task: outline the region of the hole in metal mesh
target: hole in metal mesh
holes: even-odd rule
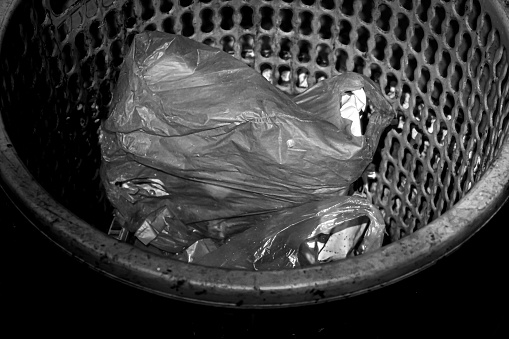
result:
[[[110,49],[110,54],[112,58],[112,62],[113,66],[118,67],[122,64],[123,60],[122,55],[122,41],[120,40],[116,40],[111,44]]]
[[[100,22],[95,20],[90,24],[89,30],[92,41],[92,47],[95,48],[99,47],[102,44],[102,40],[103,36],[100,27]]]
[[[488,39],[488,35],[491,31],[492,29],[491,20],[489,16],[490,15],[485,14],[483,17],[483,21],[481,25],[481,28],[479,33],[480,43],[481,46],[485,46],[487,43]]]
[[[106,66],[105,55],[104,51],[99,51],[95,56],[95,63],[96,73],[98,77],[102,79],[105,76],[107,68]]]
[[[471,29],[475,31],[477,28],[477,20],[479,16],[481,11],[481,7],[478,1],[474,0],[470,11],[467,16],[467,22]]]
[[[484,63],[484,64],[482,68],[482,72],[479,78],[478,79],[479,88],[485,93],[487,93],[487,89],[486,86],[489,79],[490,67],[488,63]]]
[[[433,147],[432,150],[432,155],[430,159],[430,163],[431,167],[435,172],[436,170],[440,161],[440,153],[437,148]]]
[[[400,192],[403,192],[406,184],[407,180],[406,176],[402,173],[400,173],[399,176],[399,178],[397,182],[396,187]]]
[[[112,97],[111,90],[110,82],[108,80],[104,80],[101,84],[99,90],[100,98],[100,102],[103,107],[107,107],[108,106],[110,102]]]
[[[414,79],[414,73],[417,67],[417,61],[414,55],[413,54],[409,54],[407,58],[407,66],[405,69],[405,73],[408,80],[413,81]]]
[[[175,34],[174,24],[174,19],[170,16],[163,20],[162,25],[164,32],[172,34]]]
[[[266,58],[270,57],[273,53],[272,48],[271,38],[268,36],[262,36],[261,38],[260,36],[260,41],[261,47],[260,52],[261,56]]]
[[[466,4],[467,0],[456,0],[455,3],[454,7],[458,15],[463,16],[465,13],[466,8]]]
[[[391,48],[392,52],[390,59],[390,64],[394,69],[399,70],[401,67],[401,59],[403,56],[403,51],[401,47],[397,44],[393,44]]]
[[[373,19],[372,14],[374,4],[373,1],[369,0],[363,0],[361,1],[362,5],[361,9],[358,14],[360,19],[365,22],[367,23],[371,23]]]
[[[68,42],[67,44],[65,44],[62,50],[62,56],[64,67],[64,72],[67,73],[71,70],[74,64],[73,58],[72,55],[72,50],[71,46]]]
[[[293,16],[293,12],[292,10],[287,8],[282,8],[284,9],[281,9],[279,14],[281,19],[280,28],[283,32],[291,32],[293,29],[292,20]]]
[[[465,32],[462,36],[461,44],[458,47],[458,54],[462,61],[466,62],[467,61],[468,53],[472,45],[472,42],[470,34],[466,33]]]
[[[373,50],[372,51],[372,55],[377,59],[381,61],[385,59],[385,49],[387,46],[387,42],[385,38],[381,35],[376,35],[375,38],[375,46]]]
[[[304,5],[311,6],[315,3],[315,0],[301,0],[301,1]]]
[[[194,32],[193,19],[193,13],[191,12],[186,12],[181,15],[182,28],[182,35],[186,37],[189,37],[193,35],[195,31]]]
[[[376,22],[377,26],[382,30],[385,31],[389,31],[390,29],[390,20],[392,16],[392,11],[390,7],[384,4],[383,4],[379,6],[380,15]]]
[[[330,10],[335,8],[334,0],[321,0],[320,3],[321,7],[322,7],[326,9]]]
[[[173,7],[173,2],[169,0],[160,0],[160,3],[159,8],[162,13],[167,13],[171,11]]]
[[[87,49],[87,44],[85,38],[85,36],[83,32],[79,32],[75,37],[74,42],[74,44],[76,48],[77,56],[78,60],[81,60],[86,57],[88,52]]]
[[[151,19],[154,15],[155,13],[155,9],[153,5],[152,0],[139,0],[140,3],[142,8],[141,17],[144,21]]]
[[[241,57],[245,59],[253,59],[253,61],[255,57],[254,50],[254,38],[251,34],[247,34],[240,37],[239,41],[241,45],[242,50],[241,51]]]
[[[193,2],[193,0],[179,0],[179,3],[181,7],[186,7],[190,6]]]
[[[157,27],[155,23],[150,23],[152,24],[148,24],[144,29],[146,31],[156,31],[157,29]]]
[[[308,11],[304,11],[299,13],[299,15],[301,22],[299,29],[299,32],[304,35],[308,35],[312,33],[312,24],[313,14]]]
[[[284,87],[288,87],[290,84],[292,76],[290,67],[286,65],[282,65],[278,67],[279,78],[277,84]]]
[[[372,63],[370,66],[370,77],[375,83],[379,83],[380,80],[379,80],[382,74],[382,69],[378,64]]]
[[[445,116],[447,120],[451,120],[452,116],[452,112],[455,105],[455,102],[454,97],[451,93],[447,92],[446,97],[445,104],[443,110]]]
[[[419,79],[418,80],[418,86],[422,93],[427,93],[427,85],[430,79],[430,75],[429,70],[425,67],[424,66],[421,70],[421,75]]]
[[[363,52],[367,52],[368,48],[368,41],[370,36],[370,32],[369,31],[366,27],[362,26],[358,28],[357,33],[358,37],[356,43],[356,47],[359,51]]]
[[[209,46],[214,47],[216,46],[216,43],[214,39],[212,38],[207,38],[203,40],[202,43]]]
[[[308,63],[311,59],[310,55],[311,45],[308,41],[304,40],[301,40],[298,42],[299,52],[297,57],[299,62],[304,63]]]
[[[273,28],[273,21],[272,17],[274,13],[274,10],[270,7],[265,6],[260,9],[261,18],[260,27],[265,30],[269,30]]]
[[[222,47],[223,51],[229,54],[234,54],[234,49],[235,39],[231,36],[228,35],[221,38],[220,43]]]
[[[261,65],[260,66],[260,72],[265,79],[271,83],[272,83],[273,71],[271,64],[265,63]]]
[[[337,71],[342,72],[346,72],[347,70],[348,53],[344,50],[340,49],[337,49],[336,52],[336,63],[335,67]]]
[[[296,87],[302,89],[307,89],[309,86],[308,80],[309,76],[309,72],[306,68],[300,67],[302,68],[297,69],[297,79],[295,83]]]
[[[426,22],[428,19],[428,14],[427,12],[431,5],[431,0],[422,0],[416,10],[417,15],[419,19],[423,22]]]
[[[204,8],[200,13],[200,16],[202,20],[202,24],[201,25],[200,30],[205,33],[209,33],[213,31],[214,27],[214,24],[213,19],[214,13],[212,9],[208,8]]]
[[[320,44],[316,46],[317,55],[316,60],[315,60],[317,64],[318,65],[322,67],[327,67],[329,64],[329,55],[331,51],[330,47],[328,45],[324,44]]]
[[[407,10],[412,10],[413,6],[412,0],[401,0],[399,1],[401,6]]]
[[[406,41],[407,36],[406,32],[409,26],[409,20],[407,16],[401,13],[400,12],[397,16],[398,21],[397,25],[394,29],[394,33],[396,37],[397,38],[402,41]]]
[[[122,13],[124,20],[124,26],[127,28],[133,28],[136,24],[136,15],[135,17],[133,2],[131,1],[127,1],[122,7]]]
[[[445,9],[441,6],[436,6],[434,9],[435,14],[431,21],[431,27],[433,31],[437,34],[441,34],[442,30],[441,26],[444,21],[446,16]]]
[[[220,27],[224,30],[230,30],[233,28],[234,24],[233,18],[234,10],[233,8],[229,6],[225,6],[220,9],[221,20]]]
[[[349,45],[350,43],[350,33],[352,29],[352,27],[350,23],[346,20],[342,20],[339,24],[339,31],[338,38],[339,42],[343,44],[344,45]]]
[[[434,38],[430,36],[428,39],[428,45],[424,53],[425,60],[430,64],[434,64],[435,62],[435,54],[438,49],[438,44]]]
[[[353,71],[359,73],[359,74],[363,74],[366,64],[365,60],[361,57],[360,56],[356,56],[354,59],[354,67]]]
[[[353,5],[355,3],[352,1],[343,1],[342,5],[341,5],[340,9],[342,13],[348,16],[350,16],[354,14],[354,9]]]
[[[413,50],[417,52],[421,52],[421,44],[424,37],[424,32],[423,28],[419,25],[415,25],[413,34],[410,40],[410,43]]]
[[[320,28],[318,33],[321,38],[324,39],[330,39],[332,35],[331,27],[333,26],[333,18],[328,15],[324,15],[320,17]]]
[[[448,68],[451,62],[451,58],[448,52],[447,51],[443,51],[441,57],[441,58],[438,64],[438,68],[439,72],[442,77],[446,78],[448,73]]]
[[[459,31],[459,23],[455,20],[454,19],[449,21],[449,27],[446,34],[446,43],[452,48],[456,47],[455,46],[455,38]]]
[[[88,61],[82,64],[80,69],[80,73],[82,80],[82,84],[83,88],[88,89],[92,84],[93,78],[93,74],[91,68],[92,67],[89,60],[86,60]]]
[[[472,77],[476,78],[478,74],[478,67],[481,61],[482,55],[482,54],[479,48],[475,48],[474,52],[471,57],[469,68],[472,75]]]
[[[249,6],[244,6],[240,8],[240,13],[242,18],[240,24],[241,27],[245,29],[249,29],[249,28],[253,27],[253,13],[254,15],[253,9]]]
[[[287,60],[292,58],[291,49],[292,45],[291,40],[287,38],[282,38],[280,44],[280,48],[279,57],[284,60]]]
[[[454,72],[452,73],[450,78],[451,84],[451,86],[454,90],[459,91],[459,85],[461,80],[463,76],[463,72],[461,67],[460,66],[456,64],[454,68]]]
[[[387,84],[385,88],[385,92],[391,99],[395,97],[397,84],[398,86],[398,81],[396,76],[392,73],[388,73],[387,76]]]
[[[118,35],[120,29],[119,26],[118,19],[118,15],[117,11],[112,10],[107,13],[104,20],[105,20],[106,26],[107,37],[111,39]]]
[[[404,84],[402,88],[402,95],[400,98],[400,104],[404,109],[408,109],[409,107],[411,95],[411,90],[408,84]]]
[[[68,92],[70,96],[70,101],[75,102],[78,100],[80,92],[79,79],[79,77],[77,73],[75,73],[70,76],[68,80],[67,85]]]
[[[315,79],[316,83],[317,83],[323,80],[327,79],[327,74],[321,71],[319,71],[315,73]]]
[[[435,80],[433,84],[433,90],[431,94],[431,100],[433,104],[437,106],[439,105],[440,97],[442,95],[443,91],[443,87],[440,81],[439,80]]]

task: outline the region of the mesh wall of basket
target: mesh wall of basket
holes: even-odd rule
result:
[[[460,245],[482,227],[506,200],[509,186],[509,145],[507,140],[509,116],[508,84],[509,10],[504,1],[450,0],[373,0],[220,0],[22,0],[0,2],[0,174],[5,190],[38,229],[71,254],[111,277],[157,294],[185,300],[229,306],[258,307],[297,305],[352,296],[394,282],[425,268]],[[290,95],[302,92],[317,82],[345,71],[363,73],[378,84],[397,112],[397,122],[383,136],[371,172],[356,184],[383,213],[388,230],[382,249],[347,260],[291,271],[253,272],[202,267],[168,259],[139,249],[108,235],[113,213],[101,185],[98,171],[101,161],[97,132],[102,119],[106,118],[119,70],[135,34],[145,30],[158,30],[182,35],[222,49],[267,76],[275,86]]]

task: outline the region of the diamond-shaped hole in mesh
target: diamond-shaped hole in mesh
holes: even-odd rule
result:
[[[418,17],[422,22],[426,22],[428,19],[428,11],[431,6],[431,0],[422,0],[416,10],[416,13]]]
[[[298,61],[302,63],[306,63],[310,61],[311,59],[310,53],[311,47],[312,47],[310,42],[305,40],[300,40],[298,43],[299,52],[297,57]]]
[[[139,0],[140,3],[142,8],[141,16],[142,20],[146,21],[151,19],[155,14],[155,9],[153,5],[152,0]]]
[[[380,15],[376,22],[377,25],[381,30],[385,31],[389,31],[390,29],[390,20],[392,16],[392,11],[391,9],[388,5],[382,4],[379,7]]]
[[[223,30],[230,30],[234,27],[234,23],[233,18],[234,10],[232,7],[228,6],[223,6],[219,11],[221,17],[221,21],[220,26]]]
[[[274,11],[271,7],[265,6],[260,8],[261,21],[260,22],[260,27],[265,30],[271,30],[273,27],[273,19]]]
[[[351,40],[350,39],[350,35],[352,28],[350,22],[346,20],[342,20],[339,24],[339,31],[338,38],[339,42],[343,44],[344,45],[349,45]]]
[[[164,13],[168,13],[172,10],[173,6],[173,2],[170,0],[160,0],[159,7],[160,12]]]
[[[418,53],[421,52],[421,47],[422,41],[424,38],[424,32],[423,28],[419,25],[414,25],[413,32],[413,33],[410,40],[410,44],[413,50]]]
[[[201,32],[205,33],[209,33],[213,31],[214,29],[214,22],[213,18],[214,14],[213,10],[209,8],[205,8],[200,12],[200,16],[202,21],[200,28]]]
[[[334,24],[334,22],[331,16],[327,15],[322,15],[320,18],[320,28],[318,32],[319,36],[323,39],[329,39],[332,37],[332,33],[331,29]]]
[[[409,26],[409,21],[408,17],[404,14],[402,13],[398,13],[397,18],[397,25],[394,29],[394,33],[397,39],[401,40],[402,41],[406,41],[407,37],[407,30]]]
[[[326,44],[318,44],[316,48],[316,52],[317,56],[315,60],[316,64],[319,66],[323,67],[327,67],[329,64],[329,56],[331,52],[331,48]]]
[[[245,29],[249,29],[253,27],[254,26],[253,19],[254,12],[252,7],[248,6],[244,6],[240,8],[241,19],[240,26]]]
[[[445,36],[446,40],[445,40],[449,47],[454,48],[455,46],[456,35],[459,33],[459,24],[456,20],[452,19],[449,22],[448,29]]]
[[[383,35],[377,34],[375,37],[375,46],[373,50],[372,51],[372,55],[377,59],[381,61],[385,59],[385,50],[387,46],[387,41],[384,37]]]

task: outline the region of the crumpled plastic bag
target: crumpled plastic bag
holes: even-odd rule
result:
[[[345,258],[354,255],[359,255],[381,247],[385,226],[382,215],[378,209],[363,198],[355,196],[343,196],[327,200],[309,203],[277,212],[269,219],[256,225],[242,233],[232,236],[227,243],[215,250],[202,255],[192,262],[206,266],[240,269],[261,270],[275,270],[289,268],[297,268]],[[329,236],[328,240],[322,248],[310,245],[313,241],[317,242],[317,236]],[[369,227],[367,222],[363,222],[363,218],[369,220]],[[331,253],[321,255],[328,249]]]
[[[115,208],[117,221],[134,234],[146,245],[153,245],[164,251],[178,254],[202,238],[225,239],[269,218],[269,213],[315,201],[333,198],[346,194],[350,184],[359,177],[372,158],[382,132],[394,115],[394,111],[375,85],[367,77],[354,73],[347,73],[322,81],[297,97],[291,98],[273,86],[253,69],[224,52],[181,36],[157,32],[145,32],[135,36],[130,52],[126,55],[112,100],[112,112],[102,125],[100,139],[102,155],[101,175],[109,200]],[[359,127],[339,113],[343,104],[350,100],[350,106],[359,105],[355,92],[363,89],[372,113],[364,135],[359,135]]]

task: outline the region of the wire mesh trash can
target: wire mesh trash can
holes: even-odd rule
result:
[[[458,247],[484,225],[507,199],[509,185],[508,84],[509,9],[503,1],[423,1],[401,0],[386,1],[296,0],[249,1],[179,0],[53,0],[0,1],[0,173],[4,189],[39,230],[72,255],[109,276],[142,289],[168,297],[209,304],[242,307],[267,307],[299,305],[353,296],[391,283],[422,270]],[[146,29],[180,34],[221,49],[250,65],[289,96],[301,92],[321,80],[348,70],[364,74],[377,83],[398,113],[398,123],[386,133],[371,169],[356,185],[382,212],[388,229],[384,247],[374,252],[338,262],[287,271],[242,271],[211,268],[170,260],[116,239],[121,235],[110,228],[113,214],[100,183],[99,170],[101,160],[97,130],[109,111],[111,96],[123,59],[135,34]]]

